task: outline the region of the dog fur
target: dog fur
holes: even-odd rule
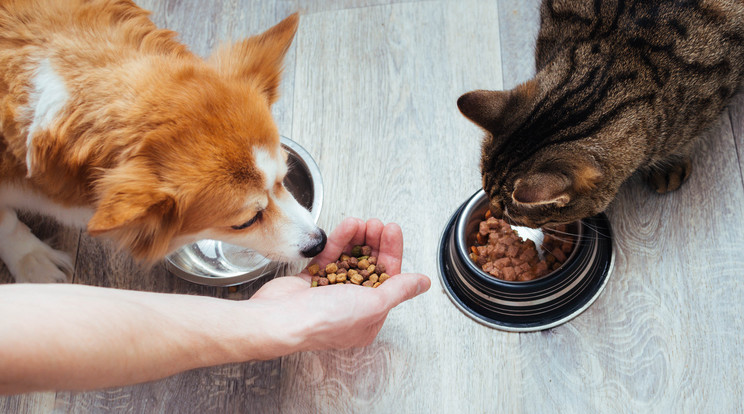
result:
[[[278,97],[282,62],[296,31],[299,19],[295,13],[264,33],[217,49],[207,60],[199,58],[176,40],[174,32],[157,28],[148,18],[149,13],[128,0],[3,0],[0,11],[0,255],[17,281],[47,282],[64,280],[71,259],[38,240],[17,218],[14,210],[27,209],[53,216],[65,224],[85,227],[91,235],[109,237],[142,262],[153,263],[184,244],[205,238],[217,239],[254,249],[275,260],[294,261],[319,253],[325,242],[325,235],[314,223],[309,212],[298,204],[281,183],[288,169],[270,107]]]

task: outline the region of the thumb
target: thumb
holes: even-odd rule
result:
[[[406,273],[393,276],[378,287],[377,290],[384,295],[387,302],[387,308],[391,309],[396,306],[405,301],[411,299],[428,290],[431,286],[431,282],[429,278],[422,274],[404,274]]]

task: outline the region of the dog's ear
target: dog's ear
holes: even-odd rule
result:
[[[87,229],[90,234],[95,236],[118,229],[136,222],[145,220],[148,216],[165,217],[169,215],[174,208],[175,202],[172,198],[164,194],[152,194],[137,186],[124,184],[112,189],[105,195],[88,224]]]
[[[88,223],[87,230],[93,236],[104,235],[113,239],[122,247],[127,249],[138,259],[150,262],[161,259],[168,251],[170,240],[178,229],[176,201],[173,197],[158,189],[157,178],[149,176],[140,178],[125,171],[114,171],[98,182],[102,193],[96,211]]]
[[[278,97],[278,89],[280,81],[283,60],[291,44],[297,29],[300,17],[295,13],[286,18],[282,21],[262,34],[254,36],[234,44],[221,46],[210,56],[209,61],[223,76],[234,78],[255,84],[259,90],[267,99],[270,104],[274,103]]]

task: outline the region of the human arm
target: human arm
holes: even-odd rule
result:
[[[153,380],[194,368],[249,360],[270,359],[304,350],[341,348],[366,345],[374,339],[390,308],[428,289],[430,281],[423,275],[401,274],[393,277],[376,289],[343,285],[310,289],[307,276],[277,278],[265,284],[249,301],[235,301],[199,296],[141,292],[77,285],[0,285],[0,393],[15,393],[48,389],[85,389],[111,387]],[[346,219],[331,235],[327,246],[317,261],[333,260],[348,245],[363,242],[374,245],[392,273],[399,273],[402,253],[402,236],[397,225],[383,226],[378,220]]]

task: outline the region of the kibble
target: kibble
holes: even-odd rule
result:
[[[338,265],[335,263],[328,263],[330,264],[326,265],[325,270],[327,274],[335,273],[338,269]]]
[[[478,232],[475,237],[475,243],[470,246],[470,258],[485,272],[499,279],[510,281],[527,281],[542,277],[559,268],[566,260],[574,245],[573,238],[567,234],[567,225],[561,225],[554,228],[554,233],[545,232],[542,247],[545,257],[540,259],[535,243],[531,240],[522,240],[505,220],[495,218],[487,211],[484,220],[479,223]]]
[[[375,288],[391,277],[386,273],[386,268],[383,263],[378,263],[378,258],[372,255],[372,247],[364,245],[353,246],[349,254],[342,254],[336,262],[332,262],[323,267],[317,264],[313,264],[307,267],[307,272],[312,276],[311,281],[311,287],[324,286],[335,284],[353,284]]]

